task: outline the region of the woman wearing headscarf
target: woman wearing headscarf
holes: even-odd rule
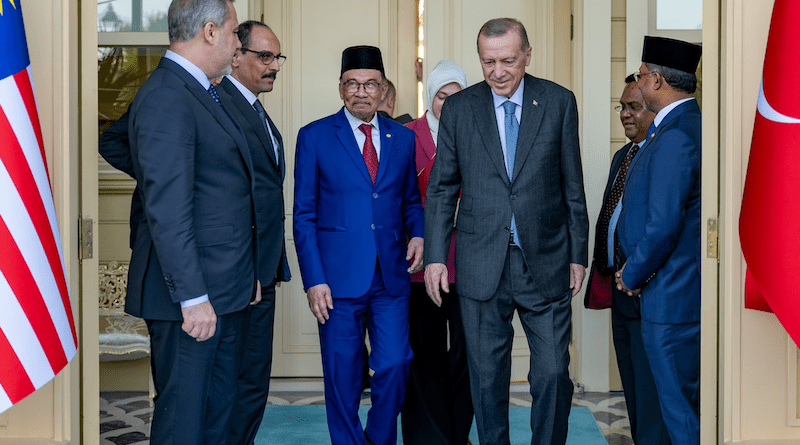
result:
[[[436,306],[427,295],[422,271],[412,275],[411,293],[409,305],[409,339],[414,354],[401,418],[404,445],[463,445],[469,443],[468,437],[474,412],[470,392],[464,332],[454,280],[454,239],[450,249],[448,268],[450,294],[443,294],[441,307]],[[440,114],[446,98],[467,87],[466,73],[454,62],[442,60],[434,68],[426,83],[428,109],[423,116],[406,125],[416,133],[416,168],[424,206],[429,173],[435,159]]]

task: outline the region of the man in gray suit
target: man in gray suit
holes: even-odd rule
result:
[[[586,209],[577,130],[578,123],[576,102],[573,93],[551,82],[524,74],[532,55],[524,25],[514,19],[494,19],[484,24],[478,35],[478,52],[485,81],[451,96],[442,108],[437,157],[432,169],[425,208],[425,279],[428,292],[435,304],[441,302],[440,290],[449,291],[446,263],[458,203],[455,267],[466,336],[471,387],[480,443],[509,444],[508,411],[514,310],[518,312],[531,349],[529,379],[533,399],[531,412],[532,444],[565,444],[573,386],[568,374],[571,321],[571,299],[581,288],[587,262],[588,217]]]

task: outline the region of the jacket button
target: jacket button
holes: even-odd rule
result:
[[[378,194],[377,193],[373,193],[372,197],[375,199],[379,198],[378,197]]]
[[[511,194],[513,195],[510,195],[510,199],[512,199],[512,200],[516,199],[516,195],[515,194]]]
[[[376,228],[375,224],[371,224],[371,229],[373,230],[377,229]]]

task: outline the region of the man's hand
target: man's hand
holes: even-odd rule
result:
[[[449,294],[449,282],[447,266],[441,263],[431,263],[426,266],[424,276],[427,292],[431,299],[437,306],[441,307],[442,301],[440,293],[440,289]]]
[[[406,259],[411,262],[411,264],[407,271],[410,273],[415,273],[420,271],[422,267],[424,242],[423,238],[419,237],[414,237],[409,241]]]
[[[198,341],[204,341],[210,338],[215,334],[217,318],[213,307],[209,301],[186,308],[181,308],[183,319],[182,330]]]
[[[641,289],[629,289],[623,281],[622,276],[626,263],[620,270],[615,273],[615,280],[617,284],[617,289],[626,293],[630,296],[640,296],[641,292]]]
[[[324,324],[329,318],[328,310],[333,310],[333,304],[330,287],[326,284],[319,284],[308,289],[307,295],[309,302],[309,306],[312,312],[319,322],[319,323]]]
[[[256,287],[256,294],[254,300],[249,304],[251,305],[255,305],[259,303],[262,299],[262,293],[260,280],[257,280]]]
[[[571,292],[573,297],[578,294],[582,287],[582,283],[586,275],[585,267],[583,265],[572,263],[570,263],[570,287],[573,291]]]

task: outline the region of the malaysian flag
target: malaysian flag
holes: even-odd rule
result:
[[[21,0],[0,0],[0,188],[2,195],[0,199],[0,412],[4,411],[50,381],[74,356],[78,346],[67,284],[60,238],[46,163],[42,136],[32,83],[32,76],[21,10]]]

